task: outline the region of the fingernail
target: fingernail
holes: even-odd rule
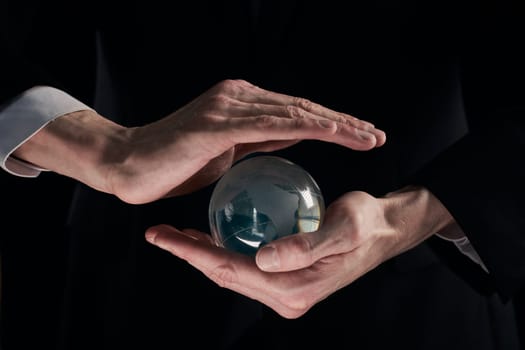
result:
[[[275,269],[279,267],[280,263],[279,257],[276,250],[273,246],[268,246],[268,245],[261,248],[257,255],[257,264],[262,270],[266,270]]]
[[[149,242],[153,244],[155,244],[155,241],[157,234],[153,232],[146,232],[145,237],[145,239]]]

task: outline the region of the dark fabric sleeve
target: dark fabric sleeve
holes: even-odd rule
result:
[[[514,296],[525,284],[525,76],[524,72],[525,58],[520,47],[525,41],[525,17],[517,9],[503,2],[500,6],[482,9],[475,18],[465,22],[467,33],[462,51],[462,81],[466,112],[469,123],[469,133],[426,166],[415,178],[415,182],[425,186],[444,203],[473,245],[490,273],[465,276],[472,267],[452,266],[478,289],[486,291],[488,285],[505,300]],[[444,252],[439,246],[438,251]]]
[[[45,2],[37,0],[32,0],[23,3],[15,1],[3,1],[0,10],[0,106],[18,94],[36,85],[49,85],[65,91],[84,102],[89,104],[93,94],[95,62],[94,21],[87,8],[80,2],[75,5],[54,1]]]
[[[0,38],[0,45],[2,53],[0,56],[0,75],[2,78],[0,84],[0,106],[7,102],[12,98],[25,90],[37,85],[42,85],[59,86],[58,82],[33,66],[25,60],[23,56],[15,52],[10,46],[5,38]]]

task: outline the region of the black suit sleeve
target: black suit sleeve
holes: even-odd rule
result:
[[[512,298],[525,284],[525,79],[524,68],[525,58],[520,47],[525,40],[521,33],[525,33],[524,16],[513,8],[500,6],[483,11],[475,20],[469,19],[465,24],[467,34],[462,49],[462,79],[465,107],[469,123],[469,133],[426,166],[416,177],[416,182],[425,186],[439,198],[452,214],[469,239],[488,269],[490,274],[469,275],[465,277],[478,288],[489,286],[504,299]],[[454,269],[461,273],[468,270],[456,265]]]
[[[59,85],[56,80],[48,76],[44,73],[25,60],[25,58],[14,51],[4,39],[0,43],[2,53],[0,56],[0,75],[2,79],[0,83],[0,105],[2,105],[23,91],[37,85],[47,85],[54,86]]]
[[[95,63],[95,21],[92,13],[82,1],[75,5],[64,3],[60,1],[47,1],[31,0],[27,2],[7,1],[1,3],[0,12],[0,106],[18,94],[36,85],[47,85],[62,89],[86,103],[90,103],[93,95]]]

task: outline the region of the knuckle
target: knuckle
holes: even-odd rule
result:
[[[223,91],[221,90],[227,91],[235,87],[237,83],[236,82],[235,80],[230,79],[226,79],[221,81],[217,84],[218,91],[219,90]]]
[[[309,253],[313,251],[312,243],[303,235],[299,234],[291,236],[289,243],[289,245],[288,250],[289,248],[293,255],[302,256]]]
[[[208,104],[209,108],[213,109],[217,109],[221,110],[225,108],[229,105],[231,100],[226,94],[218,92],[219,93],[212,94],[209,98]]]
[[[313,110],[314,107],[314,103],[311,101],[305,98],[297,97],[295,97],[294,100],[295,105],[300,108],[304,110],[309,111]]]
[[[289,105],[285,106],[286,113],[289,117],[297,119],[300,119],[305,118],[305,111],[299,107],[295,105]]]
[[[216,84],[215,89],[217,91],[222,92],[228,94],[233,94],[237,93],[242,90],[252,86],[252,85],[245,80],[241,79],[225,79]]]

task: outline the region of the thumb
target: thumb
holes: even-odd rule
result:
[[[256,264],[261,270],[269,272],[282,272],[295,270],[304,268],[309,266],[319,259],[316,253],[315,247],[319,245],[321,239],[320,231],[299,233],[284,237],[269,243],[258,250],[256,254]]]

